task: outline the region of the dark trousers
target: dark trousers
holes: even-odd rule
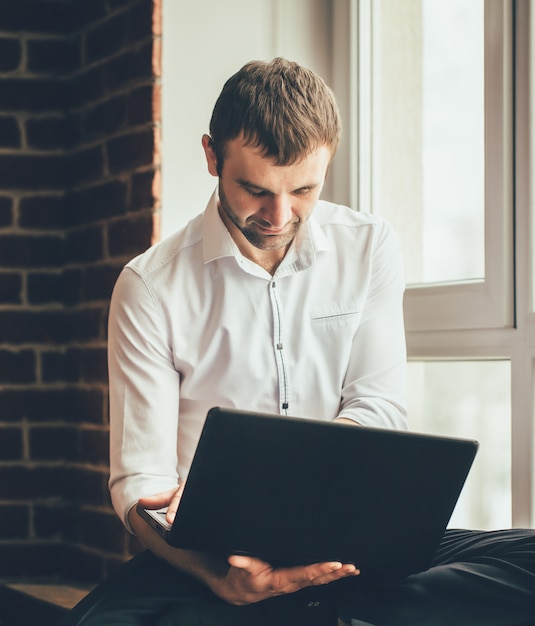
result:
[[[395,583],[382,585],[366,583],[365,579],[354,578],[241,607],[230,605],[217,598],[205,586],[146,552],[134,558],[85,598],[58,626],[150,626],[335,626],[338,615],[346,621],[359,620],[378,626],[535,626],[535,530],[508,530],[488,532],[447,530],[430,569]]]

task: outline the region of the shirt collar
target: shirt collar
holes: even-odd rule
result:
[[[329,242],[320,225],[312,214],[307,221],[305,227],[301,229],[277,271],[278,276],[306,269],[315,261],[318,252],[331,250]],[[227,229],[219,214],[218,207],[219,198],[216,188],[208,203],[203,218],[203,261],[207,263],[223,257],[234,257],[239,260],[244,258]]]

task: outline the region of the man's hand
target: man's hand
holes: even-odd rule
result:
[[[138,503],[142,508],[151,509],[157,509],[167,507],[166,519],[168,523],[172,524],[174,520],[184,488],[185,482],[176,488],[168,491],[159,493],[151,496],[140,498]]]
[[[134,508],[131,513],[130,520],[134,529],[144,544],[156,554],[178,568],[203,581],[214,593],[227,602],[236,605],[246,605],[277,596],[295,592],[310,586],[327,584],[349,576],[356,576],[361,573],[354,565],[337,562],[328,562],[309,565],[284,568],[274,568],[268,563],[253,557],[234,555],[230,556],[227,563],[213,555],[169,547],[136,513]],[[139,505],[149,509],[168,507],[166,519],[172,524],[179,505],[183,489],[183,484],[177,488],[148,497],[140,498]]]
[[[273,568],[270,564],[258,559],[246,556],[232,555],[228,560],[230,567],[224,576],[209,580],[208,584],[215,593],[224,600],[235,605],[244,605],[258,602],[272,597],[295,592],[310,586],[327,584],[346,577],[359,575],[360,571],[353,564],[343,564],[339,562],[328,562],[309,565],[285,568]]]
[[[358,426],[358,422],[346,417],[336,417],[333,421],[337,423],[341,423],[349,425]]]

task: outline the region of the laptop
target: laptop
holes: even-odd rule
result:
[[[385,582],[398,579],[428,568],[449,521],[478,448],[476,441],[400,431],[356,426],[340,423],[216,408],[209,411],[196,451],[174,523],[170,526],[165,519],[165,511],[138,508],[138,512],[172,546],[216,553],[254,555],[277,566],[329,561],[353,562],[361,571],[361,577]]]

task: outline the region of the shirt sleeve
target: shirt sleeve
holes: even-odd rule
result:
[[[353,339],[351,355],[342,391],[340,417],[347,417],[364,426],[407,429],[407,420],[405,402],[406,372],[406,349],[403,313],[403,297],[405,286],[400,245],[397,237],[385,222],[378,222],[371,250],[372,258],[368,293],[359,327]]]
[[[128,512],[140,497],[151,495],[174,488],[178,483],[177,460],[177,437],[179,402],[179,374],[174,367],[166,323],[162,310],[140,275],[127,266],[119,276],[112,295],[109,318],[108,356],[110,399],[110,492],[114,508],[129,530]]]

